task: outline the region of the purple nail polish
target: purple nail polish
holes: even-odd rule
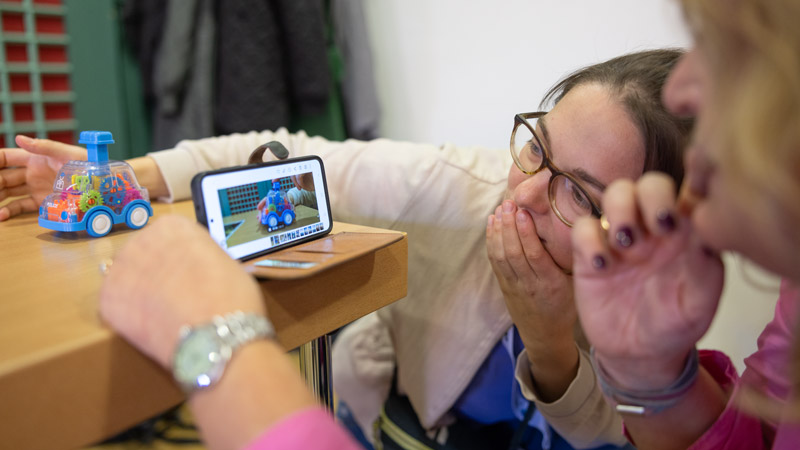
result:
[[[662,209],[657,212],[656,217],[657,222],[662,231],[669,232],[674,230],[676,226],[676,222],[674,214],[670,210],[666,209]]]
[[[604,269],[606,265],[606,261],[605,258],[601,255],[596,255],[592,260],[592,265],[596,270],[600,270]]]
[[[633,232],[631,228],[626,226],[621,228],[616,232],[615,237],[619,245],[624,248],[627,248],[633,245],[634,239]]]

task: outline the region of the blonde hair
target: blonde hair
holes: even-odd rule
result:
[[[781,235],[793,239],[798,239],[794,226],[800,224],[800,25],[800,0],[728,0],[723,3],[704,0],[682,0],[687,21],[697,34],[698,44],[708,60],[715,85],[710,105],[718,114],[719,144],[725,151],[720,164],[725,164],[732,174],[741,178],[747,188],[741,190],[745,200],[759,212],[779,216],[787,228]],[[746,395],[744,402],[749,403],[764,417],[773,417],[778,409],[770,409],[763,396]],[[795,391],[800,393],[800,334],[793,344],[792,366]],[[800,404],[795,397],[784,417],[800,421]]]
[[[800,25],[800,3],[796,0],[728,0],[724,2],[701,0],[682,0],[687,19],[698,35],[698,43],[709,62],[715,84],[711,105],[719,114],[720,135],[716,136],[726,157],[719,163],[726,165],[749,186],[751,204],[765,207],[765,212],[782,215],[793,224],[800,224]]]

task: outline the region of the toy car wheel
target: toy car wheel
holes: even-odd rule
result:
[[[127,212],[126,217],[126,223],[129,228],[134,229],[139,229],[146,225],[149,219],[149,212],[144,206],[140,205],[136,205]]]
[[[278,218],[277,214],[272,213],[268,215],[267,219],[267,223],[268,227],[273,228],[277,227],[278,223]]]
[[[105,211],[97,211],[89,216],[87,220],[87,232],[93,237],[101,237],[109,233],[113,225],[113,221],[111,215]]]
[[[287,226],[291,225],[294,219],[294,218],[293,214],[289,211],[288,210],[284,212],[283,217],[283,221]]]

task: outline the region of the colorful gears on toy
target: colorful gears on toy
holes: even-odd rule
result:
[[[117,192],[115,193],[110,193],[104,196],[103,203],[113,208],[118,207],[123,205],[125,195],[121,192]]]
[[[129,189],[125,191],[124,205],[134,200],[143,199],[142,195],[138,190],[134,189]]]
[[[81,196],[79,203],[79,207],[82,212],[85,212],[92,208],[103,204],[103,200],[102,196],[98,191],[94,190],[90,190],[83,193]]]
[[[111,189],[115,187],[114,177],[110,176],[106,176],[100,184],[100,189],[105,192],[111,191]]]

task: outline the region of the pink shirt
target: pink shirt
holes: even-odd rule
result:
[[[797,403],[798,397],[791,389],[791,358],[800,309],[800,289],[785,281],[781,285],[780,295],[776,306],[775,317],[765,328],[758,340],[758,351],[744,360],[746,368],[740,380],[729,359],[719,352],[707,351],[701,352],[701,363],[724,389],[733,391],[729,403],[714,425],[692,446],[691,450],[710,449],[792,449],[800,447],[800,422],[788,422],[768,423],[743,412],[736,408],[733,400],[745,389],[753,390],[776,403],[772,411],[779,411],[791,397]]]
[[[337,425],[331,415],[321,408],[313,407],[296,413],[279,422],[264,432],[246,447],[246,450],[261,450],[272,449],[289,450],[296,449],[335,450],[361,450],[360,445],[356,443],[344,429]]]

